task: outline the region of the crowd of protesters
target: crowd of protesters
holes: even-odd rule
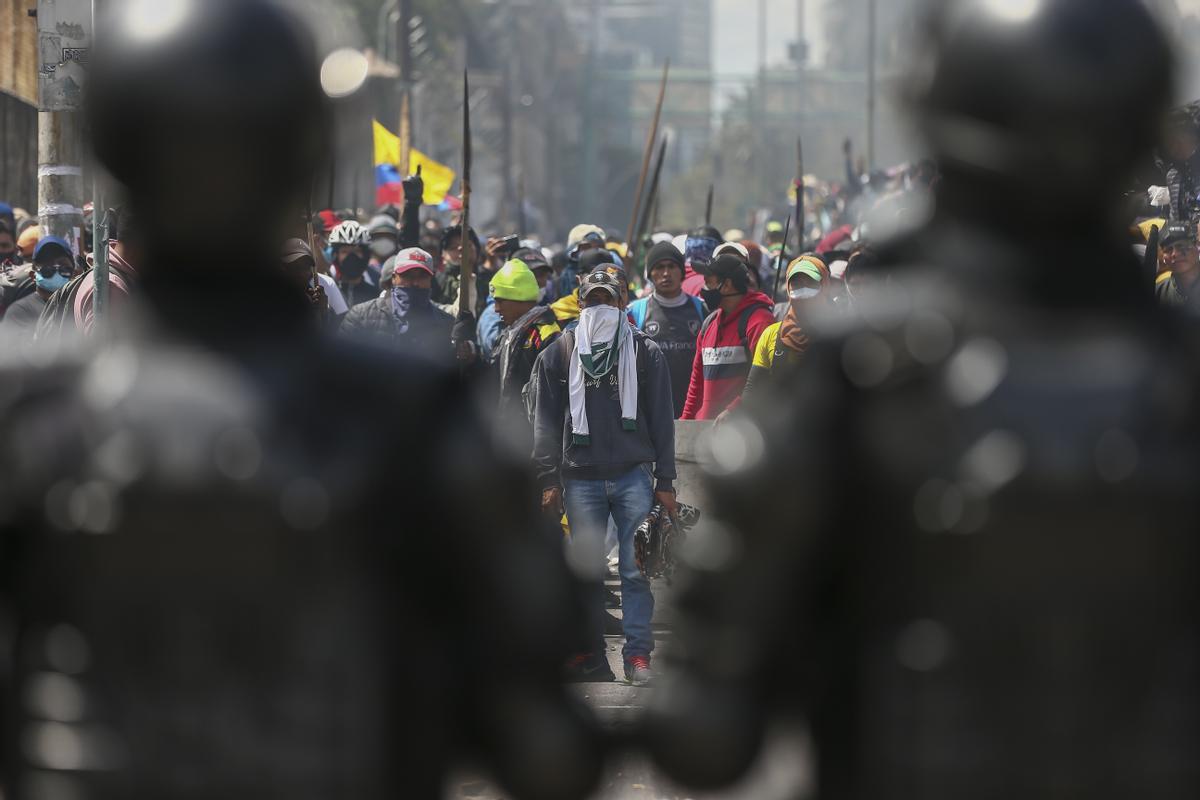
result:
[[[765,225],[759,242],[742,231],[700,226],[683,233],[657,231],[632,247],[591,223],[573,226],[564,245],[548,247],[536,238],[498,232],[483,238],[454,218],[422,217],[423,183],[418,175],[404,181],[405,204],[380,207],[374,214],[328,209],[297,223],[296,237],[281,243],[279,269],[308,294],[314,324],[347,341],[392,350],[468,373],[493,405],[501,438],[532,457],[546,513],[560,519],[572,542],[590,541],[596,567],[604,565],[601,543],[607,541],[622,588],[625,678],[636,685],[649,681],[654,601],[649,582],[634,563],[633,534],[656,502],[669,512],[676,510],[674,420],[723,421],[776,374],[800,370],[818,319],[854,315],[857,299],[880,272],[872,241],[921,222],[928,212],[937,167],[926,161],[883,172],[854,166],[847,142],[845,182],[806,181],[804,223],[797,248],[778,219]],[[33,353],[68,334],[89,337],[96,331],[94,254],[79,255],[70,241],[43,233],[31,215],[0,203],[0,333],[5,346]],[[1200,129],[1192,110],[1173,116],[1170,143],[1157,162],[1156,184],[1131,195],[1130,237],[1165,305],[1199,310]],[[108,222],[109,295],[115,319],[137,291],[136,259],[124,245],[138,227],[137,215],[119,208]],[[597,591],[590,651],[570,662],[571,679],[613,680],[604,654],[604,601]],[[463,292],[462,274],[469,261],[475,278]]]

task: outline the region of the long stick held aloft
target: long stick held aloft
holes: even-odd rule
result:
[[[670,62],[668,58],[664,64],[662,78],[653,121],[647,137],[640,174],[635,195],[632,215],[626,242],[631,247],[635,246],[634,238],[641,208],[641,200],[649,168],[650,159],[657,136],[669,73]]]
[[[629,250],[631,263],[636,264],[637,255],[644,237],[653,219],[653,213],[657,210],[659,185],[669,137],[664,136],[659,149],[659,154],[655,165],[646,199],[635,234],[635,238],[629,244]]]
[[[776,260],[776,272],[774,290],[771,298],[774,303],[778,298],[780,281],[784,270],[784,261],[786,249],[786,245],[791,225],[791,218],[789,215],[785,221],[785,225],[783,242]]]
[[[314,228],[313,196],[316,181],[315,177],[310,184],[310,188],[307,196],[306,211],[306,227],[307,243],[312,255],[312,263],[310,279],[313,289],[320,287],[316,259],[317,249]]]
[[[705,216],[705,225],[707,226],[711,225],[712,212],[714,196],[714,184],[710,183],[707,196]]]
[[[798,158],[797,175],[795,183],[796,189],[796,205],[797,249],[798,254],[804,251],[805,239],[805,205],[804,178],[805,172],[804,167],[803,138],[798,136],[797,143],[797,152]],[[786,247],[787,240],[785,236],[784,245]]]
[[[460,241],[462,252],[458,306],[460,312],[467,311],[473,314],[474,308],[471,293],[474,283],[474,265],[472,260],[476,255],[472,250],[471,241],[469,237],[469,219],[471,188],[472,142],[471,137],[468,74],[464,69],[463,82],[463,140],[462,207]]]

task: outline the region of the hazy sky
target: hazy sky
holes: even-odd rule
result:
[[[735,86],[721,81],[722,77],[749,76],[758,70],[759,0],[714,0],[713,25],[713,67],[718,79],[717,92],[720,99]],[[769,65],[788,63],[787,46],[797,38],[798,0],[766,0],[767,38],[767,60]],[[806,0],[807,37],[815,52],[810,51],[810,62],[820,59],[819,7],[823,0]]]
[[[718,73],[744,73],[756,70],[758,64],[759,0],[714,0],[714,53],[716,60],[715,68]],[[787,60],[787,45],[796,39],[798,0],[766,0],[767,38],[768,62],[776,64]],[[808,37],[811,44],[820,39],[818,26],[818,7],[823,0],[806,0],[806,15],[808,19]]]

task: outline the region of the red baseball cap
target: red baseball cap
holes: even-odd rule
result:
[[[407,248],[396,254],[395,259],[394,274],[401,274],[416,269],[421,269],[432,275],[434,274],[433,265],[433,258],[430,253],[420,248]]]

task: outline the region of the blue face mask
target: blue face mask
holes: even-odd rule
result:
[[[38,288],[50,293],[54,293],[65,286],[69,282],[70,278],[56,271],[49,277],[44,277],[40,271],[35,271],[34,274],[35,283]]]

